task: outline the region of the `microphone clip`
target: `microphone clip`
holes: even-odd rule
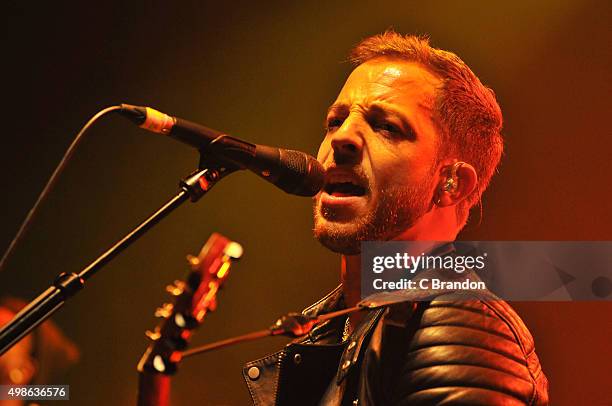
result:
[[[210,164],[205,164],[203,157],[201,154],[200,164],[198,169],[179,182],[179,187],[188,194],[192,202],[196,202],[210,190],[215,184],[228,175],[239,169],[230,165]]]

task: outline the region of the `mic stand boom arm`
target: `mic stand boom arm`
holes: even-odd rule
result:
[[[197,201],[221,179],[235,170],[234,168],[229,169],[225,166],[212,166],[208,168],[199,169],[180,182],[180,191],[164,205],[79,273],[60,273],[51,286],[26,306],[7,324],[0,329],[0,355],[2,355],[28,333],[58,310],[67,300],[83,288],[85,281],[156,224],[189,198],[193,203]],[[203,168],[202,161],[200,167]]]

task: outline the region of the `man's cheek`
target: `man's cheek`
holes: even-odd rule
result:
[[[326,137],[322,142],[319,147],[317,155],[317,159],[320,163],[324,164],[328,159],[329,155],[331,152],[331,143],[328,137]]]

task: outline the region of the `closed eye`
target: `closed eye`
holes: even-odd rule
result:
[[[325,130],[328,132],[333,131],[342,126],[343,122],[343,119],[337,117],[334,117],[327,119],[325,125]]]
[[[401,133],[400,129],[392,124],[385,122],[381,123],[375,123],[372,125],[373,129],[390,133]]]
[[[387,121],[373,121],[370,125],[373,130],[378,133],[387,138],[395,138],[399,139],[404,137],[404,133],[400,127],[391,123]]]
[[[372,129],[387,138],[399,140],[404,140],[415,141],[416,137],[415,133],[406,118],[402,115],[394,111],[378,105],[372,105],[368,112],[367,119]]]

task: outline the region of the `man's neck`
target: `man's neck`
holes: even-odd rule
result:
[[[395,237],[393,240],[404,241],[430,241],[435,242],[454,241],[457,234],[456,220],[454,211],[454,207],[444,208],[444,211],[433,217],[432,212],[426,214],[412,227]],[[361,299],[361,255],[342,255],[341,270],[341,282],[343,285],[343,291],[345,303],[347,307],[354,307]]]
[[[409,241],[454,241],[457,234],[455,207],[447,207],[447,208],[430,211],[421,217],[417,223],[397,236],[392,240]],[[341,269],[341,282],[343,285],[343,290],[344,300],[347,307],[355,307],[361,300],[361,255],[343,255]],[[362,312],[355,312],[349,315],[349,326],[351,331],[361,323],[364,313]]]
[[[344,300],[347,307],[354,307],[361,299],[361,255],[351,255],[353,256],[342,255],[341,264],[341,282],[343,286],[343,290]],[[355,327],[360,324],[363,316],[363,312],[354,312],[349,315],[349,331],[352,332]]]
[[[354,307],[361,299],[361,255],[353,255],[351,256],[343,255],[341,261],[341,282],[343,286],[343,291],[345,303],[347,307]]]

